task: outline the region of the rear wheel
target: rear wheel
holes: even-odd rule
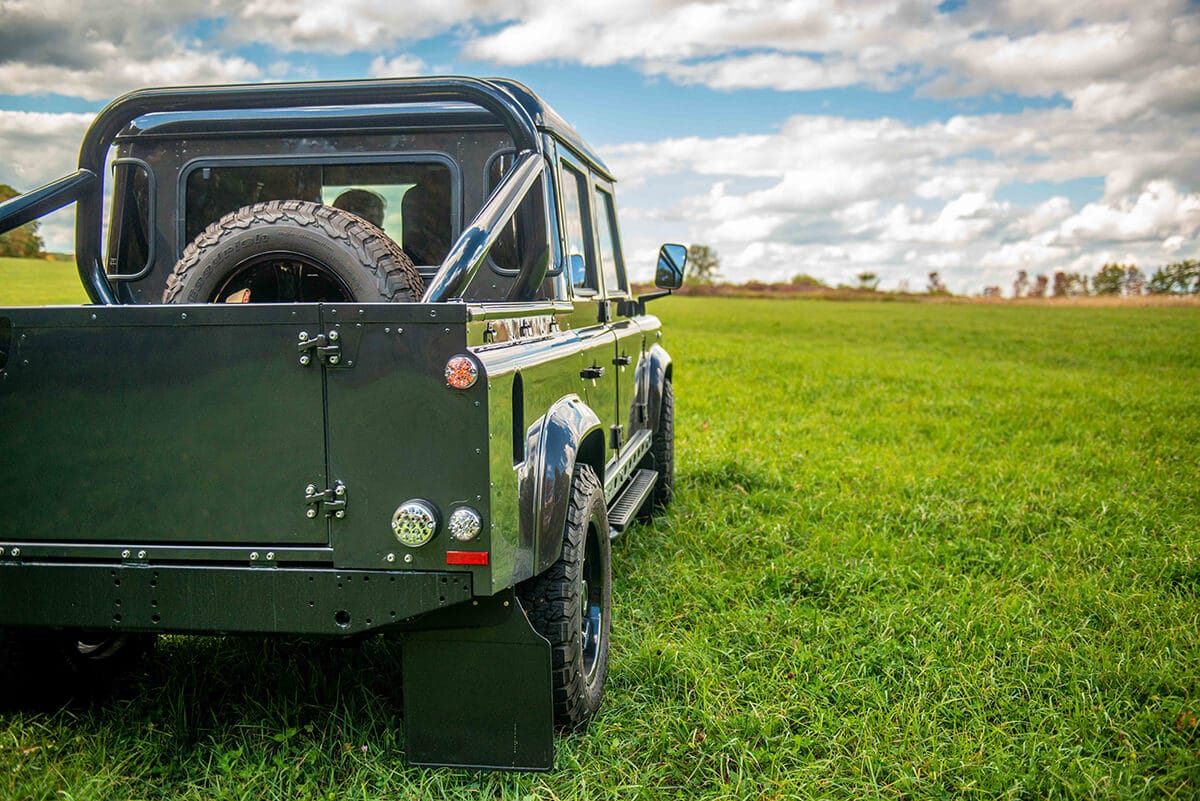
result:
[[[162,300],[167,303],[319,302],[401,302],[419,300],[424,284],[411,260],[394,241],[371,223],[349,212],[311,202],[287,200],[253,204],[231,212],[206,228],[185,250],[168,281]]]
[[[655,510],[661,509],[669,505],[673,498],[674,479],[673,390],[671,381],[667,378],[663,384],[658,424],[653,433],[650,450],[641,466],[657,471],[658,475],[652,494],[650,507]]]
[[[611,568],[609,526],[602,487],[592,468],[586,465],[577,465],[572,486],[561,556],[547,571],[521,586],[520,595],[534,629],[549,640],[552,648],[552,674],[555,720],[560,730],[583,730],[600,707],[607,673],[610,628],[611,594]]]
[[[156,636],[147,634],[26,629],[0,629],[0,699],[6,707],[30,703],[55,702],[71,697],[85,697],[105,694],[112,686],[114,681],[138,665],[153,648]]]

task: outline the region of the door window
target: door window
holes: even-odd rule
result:
[[[620,294],[627,292],[624,267],[615,224],[615,218],[612,195],[602,189],[596,188],[596,210],[597,240],[601,267],[604,278],[604,284],[609,295]]]
[[[588,205],[587,177],[564,162],[562,168],[562,191],[563,218],[567,248],[567,264],[571,282],[577,294],[595,294],[599,288],[590,239],[591,234],[590,213]]]

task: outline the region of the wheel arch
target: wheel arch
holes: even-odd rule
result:
[[[531,574],[536,575],[553,565],[559,558],[576,464],[588,464],[595,471],[603,486],[605,443],[604,431],[599,416],[577,395],[571,394],[556,401],[530,430],[528,457],[537,468],[523,473],[520,496],[529,506],[521,517],[533,524],[534,557]],[[515,576],[518,581],[531,576]]]
[[[652,431],[658,428],[662,405],[663,389],[665,383],[673,380],[673,363],[670,354],[660,345],[656,343],[648,349],[645,359],[647,388],[647,425]]]

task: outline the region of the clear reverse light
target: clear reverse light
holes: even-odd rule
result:
[[[481,529],[482,522],[479,513],[469,507],[458,507],[450,516],[447,526],[452,537],[458,541],[469,541],[475,538]]]
[[[404,503],[394,513],[391,524],[393,532],[400,543],[409,547],[418,547],[424,545],[433,537],[437,527],[437,515],[432,505],[422,500],[414,499]]]

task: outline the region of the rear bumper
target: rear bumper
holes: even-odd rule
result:
[[[470,573],[345,570],[287,567],[254,567],[155,565],[90,565],[26,562],[0,565],[0,625],[100,629],[148,632],[289,634],[347,636],[377,629],[400,628],[407,618],[467,601],[473,596]]]

